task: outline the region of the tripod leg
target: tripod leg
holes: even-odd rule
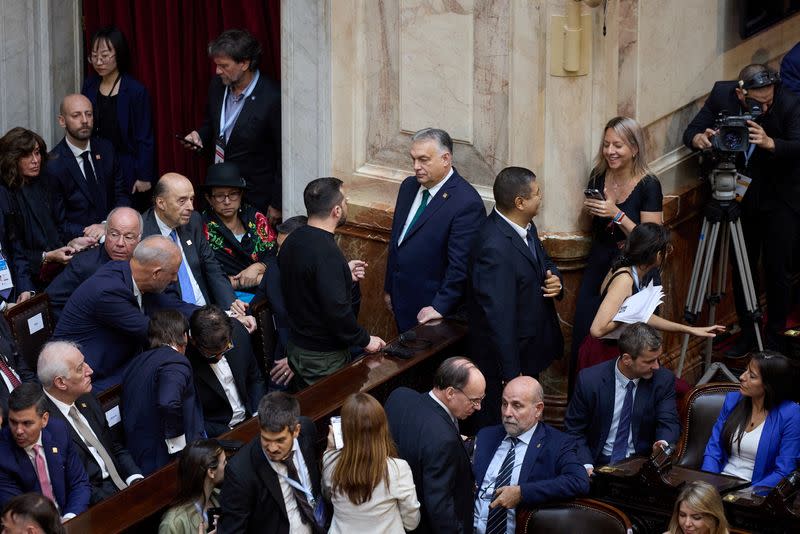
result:
[[[709,314],[708,318],[709,324],[715,324],[716,318],[716,310],[717,306],[721,301],[725,288],[727,273],[727,264],[728,260],[730,232],[728,226],[722,225],[719,243],[719,253],[716,257],[717,264],[716,291],[709,290],[708,302],[709,304]],[[706,338],[705,361],[705,368],[709,369],[712,363],[713,347],[713,338]]]
[[[740,219],[737,219],[729,223],[736,259],[741,281],[747,309],[752,319],[757,343],[758,350],[763,350],[763,346],[757,317],[758,303],[748,259]]]

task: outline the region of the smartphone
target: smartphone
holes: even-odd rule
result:
[[[606,200],[603,194],[600,190],[591,188],[584,189],[584,194],[587,199]]]
[[[334,442],[337,450],[343,448],[343,443],[341,421],[341,416],[333,416],[330,420],[331,424],[333,428],[334,436]]]
[[[183,136],[179,134],[174,134],[175,138],[181,142],[189,145],[194,148],[201,150],[204,148],[202,146],[198,144],[188,140]]]
[[[209,532],[217,528],[217,519],[221,516],[222,512],[222,507],[210,507],[207,511],[209,525],[207,525],[206,531]]]

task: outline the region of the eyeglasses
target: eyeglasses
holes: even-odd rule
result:
[[[482,397],[472,398],[466,395],[466,394],[462,389],[455,387],[452,388],[457,391],[458,391],[467,398],[467,399],[474,407],[478,408],[481,404],[484,399],[485,399],[486,395],[480,396]]]
[[[90,54],[89,58],[91,63],[106,63],[115,57],[114,53],[105,52],[105,53],[98,54],[94,53]]]
[[[116,231],[111,231],[106,234],[108,239],[112,241],[117,241],[121,238],[128,244],[132,244],[138,242],[140,238],[140,235],[130,233],[122,234]]]
[[[209,361],[218,361],[232,350],[233,350],[234,346],[233,342],[229,341],[227,346],[224,350],[217,352],[208,352],[206,349],[198,347],[203,354]]]
[[[232,202],[238,201],[241,197],[242,194],[241,191],[234,191],[236,192],[224,193],[220,193],[212,194],[211,196],[214,201],[218,203],[222,203],[229,199]]]

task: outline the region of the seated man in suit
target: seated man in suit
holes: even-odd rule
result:
[[[37,373],[46,397],[46,407],[52,420],[60,420],[66,424],[73,444],[87,473],[91,487],[91,504],[95,504],[125,488],[135,480],[143,478],[140,470],[127,450],[113,437],[101,406],[92,395],[92,370],[79,349],[73,342],[55,341],[46,344],[39,355]]]
[[[265,392],[264,380],[258,368],[248,334],[242,326],[235,323],[217,306],[204,306],[195,312],[190,319],[190,344],[187,349],[187,355],[193,369],[195,386],[202,406],[206,431],[209,437],[216,437],[232,428],[257,412],[259,401]]]
[[[137,464],[142,468],[143,474],[148,475],[171,461],[187,444],[206,436],[202,408],[196,393],[191,365],[184,354],[188,343],[188,320],[177,310],[157,310],[151,317],[148,333],[150,349],[137,356],[127,368],[122,378],[121,414],[128,448]]]
[[[516,509],[518,505],[534,506],[561,499],[569,499],[589,492],[588,476],[577,456],[577,449],[573,438],[540,421],[544,407],[542,387],[536,379],[526,376],[520,376],[510,381],[502,391],[502,425],[482,428],[476,436],[473,469],[478,490],[474,508],[474,527],[477,534],[506,532],[514,534],[516,526]]]
[[[87,236],[98,240],[105,233],[104,218],[111,209],[118,206],[130,206],[130,198],[125,188],[113,146],[109,141],[92,135],[94,125],[92,104],[85,96],[78,94],[69,94],[62,99],[58,120],[60,125],[65,131],[65,136],[50,154],[46,168],[46,172],[56,190],[56,209],[63,221],[62,237],[66,240],[81,236]]]
[[[127,207],[119,207],[113,209],[108,215],[106,222],[106,232],[104,244],[81,252],[73,256],[62,272],[54,279],[46,289],[50,302],[50,307],[56,323],[66,303],[74,291],[103,265],[111,261],[130,261],[133,251],[140,241],[143,227],[141,215],[134,209]]]
[[[391,433],[397,445],[398,454],[410,465],[421,507],[422,519],[416,533],[470,533],[473,527],[473,490],[474,482],[469,454],[458,429],[458,420],[465,419],[481,407],[485,391],[485,380],[481,372],[468,358],[452,357],[444,361],[437,370],[433,379],[434,387],[430,392],[420,393],[404,387],[394,390],[384,404]]]
[[[178,308],[188,317],[196,308],[181,301],[174,295],[160,295],[176,278],[181,259],[177,246],[166,237],[152,236],[142,241],[135,249],[130,262],[112,261],[102,267],[76,290],[70,298],[54,331],[54,338],[73,341],[80,344],[86,359],[94,370],[94,391],[96,395],[107,388],[120,383],[123,369],[146,342],[149,319],[146,313],[160,307]]]
[[[14,390],[9,398],[8,426],[0,432],[0,507],[5,505],[11,498],[22,493],[33,492],[40,493],[54,502],[65,521],[89,508],[91,490],[86,472],[72,443],[67,430],[61,421],[50,421],[42,388],[38,384],[26,383]]]
[[[10,394],[15,388],[25,382],[36,382],[36,378],[33,372],[29,367],[23,356],[19,353],[10,328],[4,316],[0,313],[0,410],[3,414],[7,413],[7,401]]]
[[[324,532],[321,516],[322,503],[318,443],[315,425],[308,419],[300,416],[300,406],[296,399],[283,392],[271,392],[262,399],[258,406],[260,435],[244,447],[228,462],[221,494],[222,513],[218,526],[219,534],[253,534],[265,532],[318,534]]]
[[[144,236],[161,235],[170,239],[180,248],[182,261],[178,276],[181,297],[185,302],[201,306],[208,304],[213,304],[242,314],[246,313],[246,305],[236,298],[229,280],[218,263],[204,233],[202,216],[193,210],[194,190],[192,183],[184,176],[174,173],[167,173],[160,178],[154,188],[153,195],[154,200],[153,207],[144,213]]]
[[[674,445],[679,438],[680,428],[675,399],[675,377],[671,370],[660,368],[659,359],[663,352],[661,333],[645,323],[635,323],[626,327],[619,339],[620,357],[585,369],[578,374],[574,395],[569,404],[564,422],[566,431],[577,439],[579,457],[590,476],[595,466],[619,462],[632,455],[648,455],[665,445]]]

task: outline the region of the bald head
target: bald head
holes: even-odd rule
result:
[[[128,207],[119,207],[114,209],[108,214],[106,225],[106,233],[104,245],[106,251],[110,258],[116,261],[130,261],[134,249],[140,241],[143,229],[142,218],[138,211]]]
[[[504,389],[502,398],[501,411],[503,425],[509,436],[516,437],[531,429],[541,418],[544,405],[542,387],[536,379],[528,376],[519,376],[508,382]]]
[[[137,286],[142,293],[160,293],[172,282],[176,280],[181,261],[181,254],[176,244],[171,239],[158,235],[147,237],[138,244],[134,250],[130,263],[132,275]]]
[[[163,175],[159,180],[154,189],[154,209],[160,220],[173,229],[188,223],[193,212],[194,190],[191,181],[183,175],[171,172]]]
[[[60,113],[58,119],[60,126],[65,129],[65,134],[68,141],[79,148],[85,148],[91,136],[93,127],[93,112],[91,102],[84,96],[80,94],[71,94],[64,97],[60,106]]]

